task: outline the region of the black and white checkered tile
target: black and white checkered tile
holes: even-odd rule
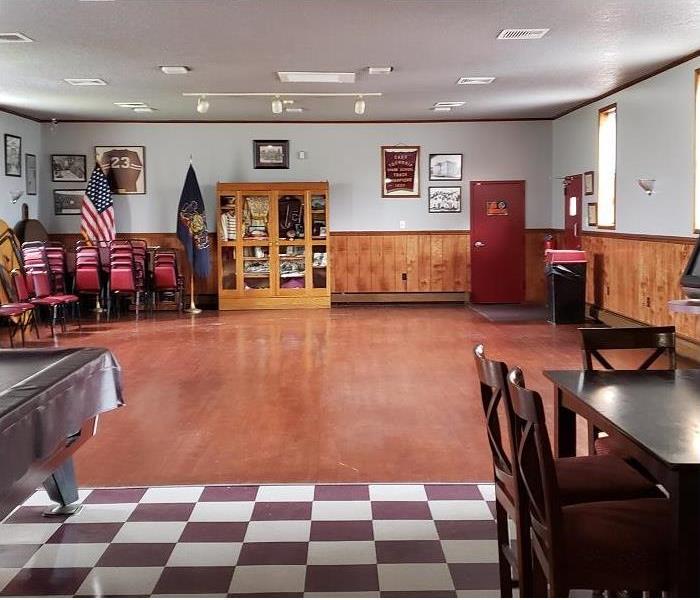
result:
[[[0,525],[0,595],[137,596],[203,595],[210,596],[321,596],[348,595],[357,597],[440,596],[498,596],[498,577],[492,485],[456,485],[384,484],[380,485],[314,485],[194,486],[81,490],[84,507],[76,516],[47,518],[41,514],[50,503],[44,492],[37,492]]]

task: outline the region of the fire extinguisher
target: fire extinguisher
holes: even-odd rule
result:
[[[548,250],[552,250],[556,249],[556,241],[553,235],[551,234],[546,234],[544,237],[544,247],[545,251]]]

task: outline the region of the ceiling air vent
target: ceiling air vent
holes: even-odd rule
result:
[[[550,30],[548,28],[528,29],[517,28],[513,29],[505,29],[500,32],[497,39],[504,40],[531,40],[543,38]]]
[[[466,76],[464,77],[460,77],[457,81],[457,85],[486,85],[492,83],[495,79],[495,77],[472,77]]]
[[[101,79],[97,78],[67,78],[63,80],[69,84],[75,86],[103,86],[107,85],[105,81]]]
[[[17,43],[32,42],[34,41],[23,34],[16,32],[13,33],[0,33],[0,43]]]

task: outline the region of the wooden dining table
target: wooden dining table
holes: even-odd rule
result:
[[[598,429],[616,436],[624,446],[626,452],[668,492],[672,507],[672,528],[669,532],[672,550],[669,560],[672,580],[671,595],[681,597],[700,597],[700,369],[615,371],[545,371],[544,375],[555,385],[554,454],[559,457],[574,456],[576,452],[576,415],[581,416]]]

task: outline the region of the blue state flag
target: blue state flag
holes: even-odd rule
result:
[[[191,164],[188,170],[178,206],[177,235],[184,247],[194,273],[197,277],[206,278],[210,271],[210,246],[207,228],[205,207],[201,192],[193,166]]]

